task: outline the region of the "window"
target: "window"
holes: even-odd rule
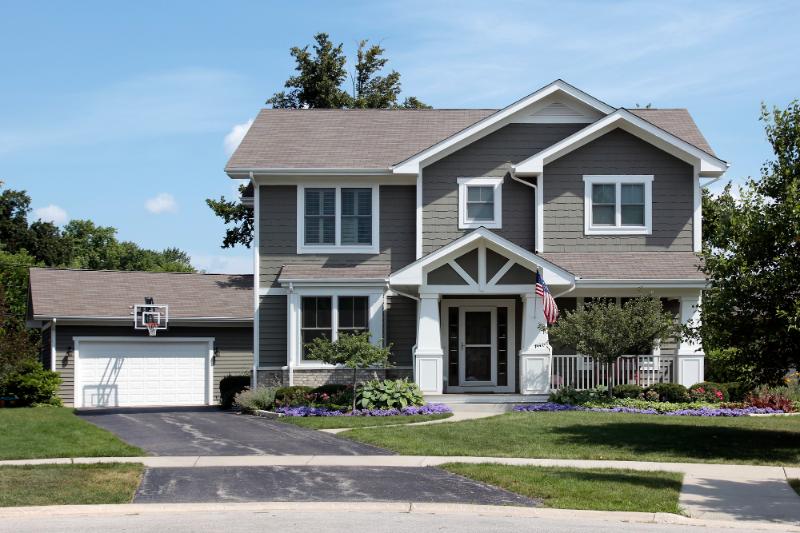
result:
[[[368,297],[364,296],[338,296],[338,333],[359,334],[368,330]]]
[[[325,297],[303,297],[301,301],[301,310],[302,320],[301,332],[303,357],[307,355],[308,349],[306,345],[315,339],[325,337],[329,339],[333,339],[332,331],[332,298],[329,296]]]
[[[459,229],[466,229],[482,227],[491,228],[502,228],[502,178],[458,178],[459,190]]]
[[[585,184],[585,235],[615,234],[628,235],[652,233],[652,175],[625,175],[621,176],[589,175],[583,177]]]
[[[298,237],[297,254],[312,253],[367,253],[374,254],[379,252],[378,239],[378,186],[356,186],[318,187],[300,185],[298,189]]]

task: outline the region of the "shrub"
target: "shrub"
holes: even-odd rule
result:
[[[750,392],[751,388],[748,384],[740,382],[730,382],[722,384],[727,390],[729,399],[729,401],[734,402],[743,402],[744,400]]]
[[[674,383],[658,383],[648,387],[647,391],[652,391],[658,394],[658,400],[662,402],[668,402],[677,403],[689,401],[690,397],[687,389],[682,385]]]
[[[422,393],[416,383],[403,379],[387,380],[373,380],[365,382],[359,390],[356,399],[357,405],[363,409],[381,409],[404,408],[410,406],[423,405],[424,401]]]
[[[784,387],[771,388],[763,386],[754,391],[744,400],[747,404],[754,407],[765,408],[779,409],[785,412],[794,412],[794,402],[780,390]]]
[[[254,389],[246,389],[235,395],[234,403],[240,407],[243,411],[250,412],[258,410],[266,410],[271,408],[275,404],[276,388],[261,386]]]
[[[351,410],[353,401],[353,391],[352,386],[335,384],[319,386],[304,396],[305,405],[313,407],[322,407],[335,410]]]
[[[608,401],[606,395],[607,391],[606,387],[601,386],[594,389],[584,390],[580,390],[570,387],[564,387],[551,393],[549,397],[550,402],[568,405],[579,405],[593,401]]]
[[[310,392],[313,394],[325,394],[332,395],[340,393],[352,387],[350,385],[342,384],[325,384],[315,388]]]
[[[712,382],[701,382],[693,385],[689,388],[690,397],[695,401],[702,401],[714,403],[717,403],[730,400],[727,389],[724,385]]]
[[[644,391],[642,387],[638,385],[634,384],[621,384],[613,387],[612,393],[615,398],[623,398],[638,399],[643,397]]]
[[[276,403],[282,406],[299,406],[306,405],[308,400],[306,396],[314,389],[312,387],[304,386],[287,386],[283,387],[277,388],[275,394],[275,399]]]
[[[251,381],[251,377],[248,375],[228,375],[221,379],[219,384],[220,398],[220,407],[224,409],[229,409],[233,406],[235,397],[237,394],[250,387]]]
[[[62,381],[57,372],[45,370],[39,361],[24,361],[14,372],[6,376],[2,387],[7,395],[17,397],[17,405],[24,406],[39,404],[57,405],[61,401],[55,396]]]

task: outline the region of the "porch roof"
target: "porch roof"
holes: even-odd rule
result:
[[[556,252],[539,254],[540,256],[570,272],[582,280],[618,280],[635,281],[672,280],[703,281],[707,278],[700,269],[701,261],[699,256],[691,252],[653,251],[655,252]]]
[[[317,282],[332,281],[375,282],[379,281],[384,282],[388,279],[390,271],[389,265],[373,265],[369,264],[347,265],[333,265],[335,266],[308,264],[288,264],[283,266],[280,272],[278,282],[284,284],[295,282]]]

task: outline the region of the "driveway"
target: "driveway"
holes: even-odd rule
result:
[[[85,420],[112,432],[128,443],[139,447],[152,455],[180,456],[207,455],[390,455],[386,450],[338,438],[329,434],[263,418],[223,411],[215,407],[172,408],[131,408],[84,410],[78,411],[78,416]]]
[[[327,501],[370,502],[381,501],[463,503],[475,504],[531,506],[540,503],[522,496],[431,467],[296,467],[274,466],[264,467],[156,468],[147,470],[134,499],[135,503],[243,502],[277,501],[286,502],[323,502]]]

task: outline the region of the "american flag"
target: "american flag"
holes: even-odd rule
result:
[[[537,271],[536,280],[536,294],[542,299],[544,316],[548,324],[554,323],[557,319],[559,315],[558,308],[552,295],[541,275]]]

